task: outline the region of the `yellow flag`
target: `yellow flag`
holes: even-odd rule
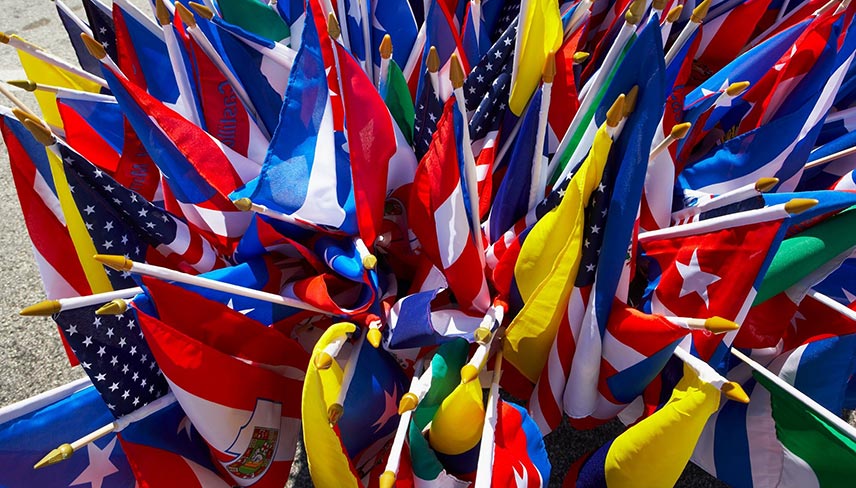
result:
[[[358,487],[359,483],[353,473],[349,460],[339,437],[330,425],[328,417],[328,407],[335,402],[341,388],[343,372],[335,361],[329,369],[319,371],[315,365],[315,357],[334,340],[348,333],[354,332],[355,325],[347,323],[340,323],[330,326],[316,343],[309,362],[303,388],[301,405],[304,443],[312,479],[316,486]]]
[[[445,398],[437,411],[429,428],[429,441],[432,448],[441,453],[452,455],[464,453],[477,445],[481,438],[485,413],[482,390],[478,378],[472,381],[460,384]]]
[[[669,401],[658,411],[618,436],[610,447],[605,460],[605,476],[608,487],[672,486],[677,482],[695,448],[704,426],[709,418],[718,408],[721,394],[717,388],[701,380],[692,369],[684,364],[684,376],[673,391]]]
[[[55,186],[67,227],[78,257],[91,289],[92,293],[101,293],[113,290],[108,277],[102,265],[92,258],[97,252],[73,199],[66,178],[62,162],[51,150],[47,150],[48,157]],[[28,79],[37,83],[97,93],[101,87],[97,84],[33,56],[24,51],[18,50],[18,55]],[[55,94],[38,89],[34,94],[41,109],[44,120],[53,127],[62,128],[63,124],[58,111]]]
[[[523,244],[514,271],[515,279],[525,306],[508,327],[503,349],[505,358],[533,383],[537,380],[545,363],[559,324],[567,306],[569,296],[580,264],[584,217],[584,208],[601,179],[612,142],[604,124],[596,133],[592,148],[588,156],[572,179],[559,206],[541,218],[532,229]]]
[[[529,100],[540,82],[544,65],[548,55],[557,51],[562,44],[563,36],[563,27],[559,10],[558,0],[523,0],[521,5],[518,26],[517,42],[515,51],[509,102],[509,107],[514,114],[520,116]]]

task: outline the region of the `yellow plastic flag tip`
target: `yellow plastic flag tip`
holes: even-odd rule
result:
[[[197,23],[191,11],[187,9],[184,5],[179,2],[176,2],[175,11],[178,15],[184,24],[191,27],[195,27]]]
[[[555,53],[551,51],[547,56],[542,73],[542,81],[545,83],[553,83],[556,73],[556,68]]]
[[[32,134],[37,141],[45,146],[50,146],[55,143],[55,139],[49,128],[46,127],[41,120],[37,118],[33,115],[16,107],[11,110],[16,117]]]
[[[673,127],[670,134],[674,139],[678,140],[682,139],[686,136],[692,125],[690,122],[684,122],[686,123],[677,124]]]
[[[61,445],[51,451],[38,462],[34,465],[33,469],[39,469],[43,467],[58,463],[70,457],[74,452],[71,445],[66,443]]]
[[[775,177],[764,177],[757,180],[755,186],[755,190],[762,193],[771,190],[774,186],[778,184],[779,179]]]
[[[616,100],[607,112],[606,117],[606,124],[610,127],[617,127],[622,119],[624,108],[625,99],[625,95],[621,94]]]
[[[452,53],[450,60],[450,80],[454,89],[457,89],[463,86],[465,77],[461,63],[456,53]]]
[[[739,325],[735,322],[718,316],[714,316],[705,320],[704,328],[714,333],[722,333],[739,329]]]
[[[125,301],[121,299],[117,299],[105,304],[94,312],[97,315],[120,315],[124,313],[127,309],[127,305]]]
[[[695,23],[698,24],[702,23],[704,19],[707,15],[711,4],[711,0],[704,0],[703,2],[693,9],[690,20]]]
[[[478,327],[473,334],[475,342],[479,344],[485,344],[489,340],[491,336],[491,330],[485,327]]]
[[[479,369],[472,365],[468,364],[463,366],[460,373],[461,375],[461,379],[462,383],[468,383],[472,381],[478,377],[479,373]]]
[[[315,367],[319,370],[324,370],[328,369],[332,366],[334,359],[330,354],[322,351],[315,357],[314,362]]]
[[[731,381],[722,385],[720,389],[723,394],[729,399],[742,403],[746,404],[750,403],[750,399],[739,383]]]
[[[4,32],[0,31],[0,43],[7,44],[8,44],[11,38]]]
[[[380,45],[379,50],[380,54],[383,59],[390,59],[392,55],[393,51],[393,47],[390,34],[385,34]]]
[[[629,92],[625,96],[624,108],[622,112],[622,117],[627,118],[635,109],[636,104],[638,97],[638,92],[639,90],[638,85],[634,85]]]
[[[10,80],[5,83],[7,83],[21,89],[31,92],[35,91],[37,88],[37,84],[31,81],[27,80]]]
[[[369,270],[374,269],[377,265],[377,261],[378,263],[377,257],[371,254],[368,254],[362,258],[362,263],[364,268]]]
[[[369,328],[367,335],[367,339],[370,344],[376,349],[380,347],[382,340],[382,334],[380,330],[376,328]]]
[[[18,313],[22,316],[48,316],[61,312],[61,303],[57,300],[46,300],[26,307]]]
[[[402,397],[399,403],[398,411],[399,415],[401,415],[409,411],[414,410],[418,406],[419,400],[415,394],[411,392],[406,392]]]
[[[245,197],[246,198],[241,198],[233,201],[233,203],[238,210],[246,212],[252,210],[253,203],[250,199]]]
[[[165,27],[171,23],[170,14],[168,9],[165,4],[165,0],[156,0],[156,16],[160,25]]]
[[[328,407],[328,411],[327,412],[328,416],[328,420],[331,425],[335,425],[342,416],[344,412],[343,405],[335,403]]]
[[[726,88],[725,92],[728,96],[733,97],[737,96],[744,92],[750,86],[750,82],[746,81],[736,82],[731,84]]]
[[[588,52],[582,51],[578,51],[573,54],[573,64],[580,64],[584,62],[590,57],[590,53]]]
[[[385,471],[379,478],[379,488],[394,488],[396,481],[396,474],[391,471]]]
[[[189,6],[199,15],[204,18],[209,20],[214,17],[214,12],[208,7],[204,5],[194,2],[189,2]]]
[[[640,22],[645,11],[647,6],[645,0],[634,0],[629,7],[625,15],[625,21],[629,24],[636,25]]]
[[[677,5],[669,11],[666,17],[666,21],[670,23],[675,23],[681,15],[683,9],[683,5]]]
[[[429,51],[427,62],[427,68],[430,73],[435,73],[439,71],[440,65],[440,61],[439,56],[437,50],[435,46],[430,46]]]
[[[819,203],[817,199],[795,198],[785,203],[785,209],[789,214],[794,215],[799,214],[813,207]]]
[[[99,60],[104,59],[107,55],[106,48],[105,50],[104,46],[87,33],[81,33],[80,36],[83,41],[85,46],[92,56]]]
[[[652,4],[652,8],[656,10],[660,11],[664,10],[665,7],[668,2],[666,1],[668,0],[653,0]]]
[[[93,258],[100,263],[120,271],[130,271],[133,266],[133,261],[121,255],[114,255],[96,254]]]
[[[341,33],[341,29],[333,11],[328,15],[327,24],[328,33],[332,39],[338,39]]]

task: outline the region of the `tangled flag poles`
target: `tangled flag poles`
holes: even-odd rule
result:
[[[856,434],[836,413],[851,407],[856,346],[856,186],[853,123],[856,118],[856,8],[847,0],[729,1],[559,0],[352,1],[154,0],[148,13],[126,1],[82,0],[85,19],[59,0],[56,6],[79,63],[68,62],[17,36],[0,33],[0,42],[17,51],[27,77],[0,87],[14,109],[0,108],[0,122],[23,215],[46,290],[46,300],[20,310],[23,316],[53,316],[70,358],[91,377],[87,388],[69,387],[0,411],[0,486],[53,486],[89,483],[102,486],[284,486],[301,438],[316,486],[581,486],[673,485],[690,460],[732,486],[835,486],[854,478]],[[567,470],[551,461],[543,438],[564,423],[587,430],[619,418],[628,428]],[[40,113],[16,97],[15,89],[34,94]]]

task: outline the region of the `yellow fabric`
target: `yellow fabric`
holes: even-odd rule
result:
[[[359,482],[354,475],[348,458],[337,434],[329,423],[327,411],[329,406],[336,401],[342,382],[343,371],[335,361],[329,369],[319,371],[314,365],[315,357],[332,341],[355,330],[355,325],[347,323],[339,323],[329,327],[315,345],[309,363],[303,387],[301,408],[302,412],[303,438],[311,475],[316,486],[359,487]]]
[[[92,258],[97,252],[73,199],[67,182],[62,162],[51,150],[47,150],[52,174],[63,214],[77,255],[91,289],[92,293],[101,293],[113,290],[108,277],[102,265]],[[37,83],[56,86],[97,93],[101,90],[99,85],[39,59],[18,49],[19,58],[28,78]],[[44,118],[51,126],[62,128],[63,126],[57,107],[55,94],[38,89],[34,94],[41,109]]]
[[[674,486],[689,460],[707,420],[718,408],[721,394],[717,388],[700,380],[692,369],[684,364],[684,376],[673,391],[670,400],[658,411],[618,436],[608,451],[605,462],[605,477],[609,488]]]
[[[541,80],[543,68],[548,55],[555,52],[560,48],[563,38],[563,27],[559,10],[558,0],[525,0],[521,8],[518,32],[518,42],[514,60],[514,77],[510,88],[509,107],[519,117]]]
[[[441,453],[452,455],[464,453],[477,445],[481,438],[485,413],[482,389],[477,377],[474,381],[459,384],[444,400],[435,415],[429,429],[429,441],[432,448]]]
[[[523,244],[514,271],[515,279],[525,306],[508,327],[503,351],[506,359],[533,383],[537,380],[544,366],[562,316],[565,312],[572,287],[576,277],[580,261],[584,219],[584,208],[601,179],[612,141],[604,125],[596,133],[592,148],[588,156],[572,179],[559,206],[541,218],[532,229]]]

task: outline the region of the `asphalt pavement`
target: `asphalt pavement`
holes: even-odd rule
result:
[[[44,299],[44,292],[27,235],[9,167],[8,155],[4,144],[0,139],[0,359],[0,407],[85,376],[80,367],[71,368],[66,358],[55,325],[47,318],[20,317],[17,312],[22,308]],[[46,0],[0,0],[0,30],[8,34],[16,34],[67,60],[76,60],[52,1]],[[557,486],[573,461],[587,452],[598,447],[623,430],[621,424],[613,423],[592,431],[574,431],[566,426],[545,438],[554,472],[550,485]],[[14,49],[0,44],[0,80],[26,79]],[[727,486],[690,464],[677,486],[686,487],[718,487]],[[296,476],[290,484],[294,486],[310,486],[304,462],[297,462],[293,471]],[[36,107],[34,99],[27,92],[5,85],[31,107]],[[85,17],[79,0],[67,0],[67,4],[80,16]],[[147,0],[132,0],[147,9]],[[3,98],[0,103],[9,107],[9,102]]]

